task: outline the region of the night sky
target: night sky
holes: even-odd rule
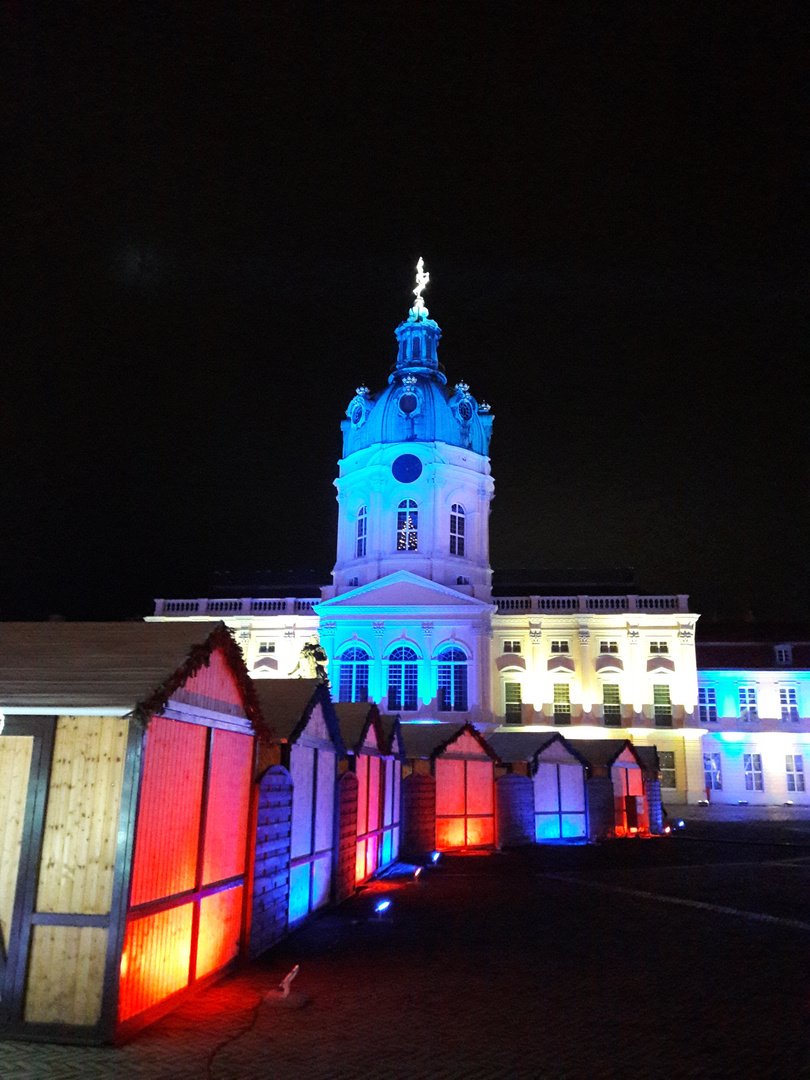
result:
[[[394,327],[407,315],[419,255],[432,275],[425,301],[444,332],[439,354],[452,384],[463,378],[493,406],[491,559],[494,567],[635,567],[640,590],[689,592],[698,612],[761,617],[807,615],[806,357],[799,226],[801,45],[798,3],[694,2],[352,3],[41,4],[19,0],[0,15],[6,194],[3,377],[0,399],[0,618],[127,618],[151,613],[153,596],[208,595],[217,570],[317,570],[326,583],[333,562],[340,421],[357,385],[382,388],[395,355]]]

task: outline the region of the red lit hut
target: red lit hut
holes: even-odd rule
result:
[[[90,1043],[120,1040],[173,1007],[185,994],[222,974],[246,947],[250,846],[247,839],[259,709],[238,647],[223,624],[179,623],[51,623],[0,624],[0,706],[6,719],[0,741],[0,1036]]]
[[[650,834],[650,815],[645,780],[652,778],[639,751],[629,740],[575,740],[576,749],[588,763],[588,788],[589,834],[592,839]]]
[[[253,682],[263,717],[270,730],[271,746],[261,749],[254,885],[252,955],[258,954],[317,909],[333,901],[339,825],[336,821],[338,764],[346,754],[327,684],[313,679],[266,679]]]
[[[521,843],[584,840],[588,839],[587,763],[577,748],[578,742],[567,740],[558,733],[516,732],[494,732],[489,741],[508,771],[496,781],[499,841],[502,847]]]
[[[401,774],[403,759],[399,717],[382,718],[375,703],[334,703],[343,741],[349,755],[347,765],[357,780],[356,821],[352,886],[366,880],[393,862],[399,854]]]
[[[413,858],[432,850],[489,846],[496,844],[494,768],[498,757],[482,735],[469,723],[460,726],[444,723],[404,723],[401,729],[407,762],[403,770],[403,851]]]

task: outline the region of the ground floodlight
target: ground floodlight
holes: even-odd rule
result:
[[[414,872],[414,881],[418,881],[420,875],[422,871],[422,867],[417,867]]]
[[[391,901],[387,899],[384,899],[377,902],[375,906],[375,911],[378,916],[380,916],[390,907]]]
[[[677,823],[678,828],[684,828],[685,826],[685,821],[680,819]]]
[[[440,856],[440,852],[434,850],[431,854],[431,860],[434,864],[435,863],[437,862]]]

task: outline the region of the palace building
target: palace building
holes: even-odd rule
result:
[[[157,600],[153,620],[223,620],[235,631],[253,678],[284,678],[308,673],[305,660],[321,646],[335,702],[370,701],[406,722],[468,721],[484,734],[519,730],[561,732],[568,740],[623,739],[658,749],[665,804],[710,801],[765,803],[810,802],[804,780],[804,757],[810,732],[807,716],[807,671],[765,678],[727,658],[715,664],[707,647],[696,654],[697,616],[684,594],[648,596],[618,588],[520,586],[510,591],[494,586],[489,557],[489,515],[494,489],[489,454],[494,415],[463,380],[450,385],[437,356],[441,332],[422,299],[428,277],[420,258],[413,306],[396,331],[398,359],[381,391],[359,385],[342,419],[343,449],[335,482],[338,505],[337,551],[332,583],[320,588],[320,595],[264,595]],[[788,641],[783,647],[801,663],[802,647]]]

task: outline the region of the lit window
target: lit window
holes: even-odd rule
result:
[[[603,708],[604,722],[606,726],[621,726],[621,714],[620,689],[618,684],[603,684]]]
[[[764,790],[761,754],[744,754],[745,789],[751,791],[760,791]]]
[[[739,717],[744,721],[751,721],[757,719],[757,706],[756,689],[753,687],[739,687]]]
[[[555,725],[569,725],[571,722],[571,710],[569,685],[566,683],[561,684],[554,684],[554,721]]]
[[[668,654],[668,643],[665,641],[650,641],[650,653],[655,654]]]
[[[465,511],[461,505],[455,503],[451,505],[450,526],[450,555],[465,556]]]
[[[716,691],[715,687],[698,688],[699,720],[702,722],[717,722]]]
[[[259,643],[259,648],[258,650],[260,654],[271,654],[275,653],[275,642],[268,641],[264,641]]]
[[[795,722],[799,722],[799,714],[797,698],[797,690],[794,688],[780,688],[780,695],[781,717],[783,721]]]
[[[361,506],[358,512],[356,527],[356,558],[364,558],[366,554],[367,538],[367,524],[368,518],[366,506]]]
[[[521,642],[518,640],[505,640],[503,643],[503,653],[521,653]]]
[[[438,657],[438,711],[467,711],[467,656],[460,648],[451,647],[443,650]]]
[[[672,709],[670,693],[670,689],[668,684],[655,684],[653,687],[653,707],[654,723],[656,727],[672,727]]]
[[[786,770],[787,790],[790,792],[803,792],[806,790],[803,766],[803,758],[801,754],[788,754],[786,757]]]
[[[721,757],[720,753],[703,753],[704,771],[704,781],[707,792],[714,790],[722,790]]]
[[[508,724],[520,724],[522,721],[522,690],[520,682],[505,682],[505,722]]]
[[[413,500],[407,499],[399,503],[397,517],[397,551],[416,551],[418,542],[418,516],[417,505]]]
[[[364,702],[368,700],[369,664],[370,656],[364,649],[357,647],[352,647],[347,649],[337,658],[339,666],[339,702]]]
[[[389,658],[388,691],[388,708],[414,712],[417,708],[418,675],[417,654],[411,647],[399,647],[394,649]]]
[[[552,640],[551,645],[551,653],[566,654],[570,653],[569,640]]]
[[[658,751],[661,782],[661,787],[668,789],[676,789],[675,751]]]
[[[599,650],[601,654],[618,654],[618,643],[615,641],[609,641],[601,640]]]
[[[791,666],[793,661],[792,658],[792,645],[780,645],[775,647],[775,655],[776,663],[781,666]]]

